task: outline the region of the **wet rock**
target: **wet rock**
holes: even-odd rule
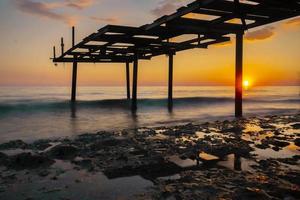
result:
[[[6,190],[6,188],[4,186],[0,185],[0,193],[7,191]]]
[[[49,175],[51,173],[47,170],[42,170],[38,172],[38,175],[42,177],[45,177]]]
[[[7,164],[8,156],[7,155],[1,152],[0,153],[0,166],[5,164],[6,162]]]
[[[294,141],[295,145],[299,147],[300,147],[300,138],[296,138]]]
[[[90,145],[90,149],[93,151],[102,150],[100,149],[110,148],[115,146],[126,145],[129,141],[129,140],[122,137],[109,137],[111,138],[107,138],[94,142]]]
[[[241,134],[243,130],[243,127],[239,126],[234,126],[232,127],[224,128],[223,127],[222,132],[226,133],[230,133]]]
[[[246,189],[238,189],[234,191],[233,200],[254,200],[252,199],[266,200],[273,199],[267,193],[262,190],[254,188],[248,188]]]
[[[287,146],[291,143],[284,141],[279,140],[272,138],[268,138],[264,139],[260,142],[263,144],[260,144],[264,147],[265,147],[269,148],[271,144],[272,145],[273,145],[277,147],[282,148]]]
[[[295,123],[297,124],[293,124],[292,127],[295,129],[300,129],[300,123]]]
[[[300,172],[292,171],[288,171],[290,172],[287,172],[283,175],[279,175],[278,177],[290,182],[297,185],[300,185],[300,181],[299,176],[300,178]]]
[[[39,140],[37,141],[32,144],[35,149],[42,151],[50,147],[51,145],[49,140]]]
[[[94,166],[93,165],[92,160],[88,159],[85,159],[80,157],[76,157],[73,161],[72,159],[72,163],[73,163],[81,167],[90,170],[88,171],[92,171],[94,170]]]
[[[139,175],[148,179],[153,180],[154,178],[168,176],[176,174],[181,171],[182,171],[182,168],[171,162],[163,161],[165,160],[162,160],[158,161],[153,161],[149,163],[132,165],[128,165],[121,167],[115,166],[115,168],[108,168],[104,170],[104,174],[110,179],[122,177],[125,177]]]
[[[34,155],[31,153],[22,153],[20,154],[19,154],[9,157],[9,161],[8,165],[10,168],[17,169],[29,169],[43,167],[49,166],[53,164],[54,162],[54,161],[44,156],[40,155]]]
[[[30,145],[29,145],[21,140],[12,140],[14,141],[10,141],[6,143],[0,144],[0,150],[16,149],[25,149],[29,148]]]
[[[54,146],[54,147],[45,152],[45,154],[53,158],[65,160],[63,159],[71,159],[75,157],[76,157],[77,153],[78,153],[78,149],[74,146],[70,145],[65,145],[61,144],[61,145]]]
[[[280,151],[280,148],[278,146],[274,146],[271,148],[275,151]]]
[[[277,140],[273,140],[272,139],[271,144],[279,147],[285,147],[289,145],[291,143],[284,141]]]
[[[268,124],[260,124],[260,127],[263,129],[275,129],[276,127],[272,125]]]
[[[260,144],[256,144],[255,147],[261,149],[266,149],[270,147],[267,142],[263,142]]]
[[[279,162],[275,160],[269,159],[265,160],[261,160],[258,162],[261,169],[266,170],[278,167],[279,166]]]

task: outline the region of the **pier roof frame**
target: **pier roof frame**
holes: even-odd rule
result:
[[[137,27],[110,25],[105,26],[94,33],[85,38],[80,42],[65,52],[63,52],[63,40],[62,43],[62,55],[58,57],[54,55],[53,62],[85,62],[96,63],[101,62],[124,63],[133,62],[136,53],[139,59],[150,59],[153,57],[165,54],[174,54],[179,51],[197,48],[206,48],[210,45],[225,42],[230,40],[229,34],[235,34],[242,33],[247,30],[300,15],[300,0],[246,0],[242,1],[236,0],[197,0],[185,6],[180,8],[173,14],[164,16],[156,20],[152,23]],[[177,37],[186,35],[194,35],[194,38],[178,42],[173,41]]]

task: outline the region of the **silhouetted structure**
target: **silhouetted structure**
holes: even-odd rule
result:
[[[61,46],[62,56],[56,57],[54,47],[54,55],[53,62],[73,62],[72,101],[75,101],[76,89],[77,63],[126,63],[127,94],[127,98],[130,98],[129,79],[129,63],[133,63],[133,73],[132,106],[134,111],[137,106],[137,90],[138,68],[138,59],[147,59],[164,54],[169,55],[169,78],[168,97],[169,107],[172,107],[173,101],[173,57],[176,52],[195,48],[206,48],[210,45],[218,43],[225,42],[230,40],[229,34],[236,34],[236,81],[235,86],[236,90],[235,113],[236,117],[242,117],[242,93],[243,51],[243,37],[245,30],[253,28],[300,15],[300,0],[247,0],[243,1],[235,0],[198,0],[184,7],[180,8],[173,14],[161,17],[152,23],[137,27],[107,25],[96,32],[83,39],[82,41],[75,45],[74,38],[74,27],[72,30],[73,40],[73,46],[64,53],[64,48],[63,37],[61,40]],[[194,39],[186,39],[180,42],[171,42],[176,36],[194,35]]]

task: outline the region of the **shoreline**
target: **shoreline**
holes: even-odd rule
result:
[[[84,134],[70,138],[51,139],[39,140],[29,144],[19,140],[0,144],[0,199],[37,199],[41,198],[74,199],[179,199],[205,199],[209,198],[242,199],[257,198],[255,199],[287,198],[296,199],[300,191],[300,146],[300,114],[258,117],[250,117],[239,120],[229,120],[201,123],[189,123],[181,125],[131,129],[127,129],[120,131],[103,131],[93,134]]]

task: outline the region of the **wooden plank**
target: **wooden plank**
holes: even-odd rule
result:
[[[196,1],[190,4],[186,7],[183,7],[177,10],[174,14],[162,17],[155,21],[151,24],[149,24],[146,28],[145,26],[145,30],[149,30],[156,27],[173,20],[185,15],[194,11],[195,10],[199,9],[202,6],[207,5],[216,1],[219,1],[217,0],[204,0],[200,1]]]
[[[243,34],[241,33],[237,34],[236,35],[236,65],[235,84],[235,116],[238,117],[242,117],[243,115],[243,72]]]
[[[132,111],[136,111],[137,109],[137,86],[138,82],[137,84],[138,78],[138,53],[136,53],[134,58],[133,65],[133,81],[132,98]]]
[[[168,88],[168,105],[169,109],[172,109],[173,105],[173,57],[174,53],[172,52],[170,53],[169,54],[169,71]]]
[[[207,48],[209,45],[225,41],[229,41],[225,37],[197,45],[191,43],[199,41],[195,39],[186,41],[181,43],[165,42],[168,39],[186,34],[199,34],[204,35],[203,38],[212,39],[217,35],[218,37],[232,33],[237,34],[247,29],[256,27],[300,15],[299,0],[289,0],[285,1],[277,0],[252,0],[259,3],[257,5],[249,4],[246,2],[240,2],[237,7],[236,1],[216,0],[198,0],[186,6],[181,8],[171,15],[161,17],[152,23],[139,27],[108,25],[91,34],[75,46],[75,41],[74,28],[72,28],[72,47],[64,53],[64,49],[63,38],[61,42],[62,54],[59,58],[54,58],[52,62],[72,62],[72,56],[77,55],[76,62],[131,62],[133,59],[133,53],[139,49],[140,55],[140,59],[149,59],[154,56],[165,54],[171,50],[179,51],[196,48]],[[214,20],[205,20],[182,18],[185,14],[196,13],[211,15],[220,17]],[[225,23],[228,19],[241,18],[254,20],[257,22],[244,26],[239,24]],[[128,43],[136,47],[129,46],[125,48],[119,48],[114,46],[115,43]],[[108,43],[102,45],[92,45],[86,44],[92,41],[104,41]],[[74,52],[81,49],[88,49],[88,52]],[[144,35],[147,37],[133,37],[136,35]],[[150,36],[155,36],[159,37],[158,39],[150,38]],[[108,33],[120,34],[122,35],[112,35]],[[167,26],[160,26],[165,23]]]
[[[72,86],[71,97],[71,101],[74,102],[76,101],[76,97],[77,81],[77,62],[75,61],[73,62],[72,77]],[[75,55],[74,60],[76,60],[76,56]]]
[[[127,98],[129,101],[130,97],[130,63],[128,62],[126,62],[126,82],[127,94]]]

